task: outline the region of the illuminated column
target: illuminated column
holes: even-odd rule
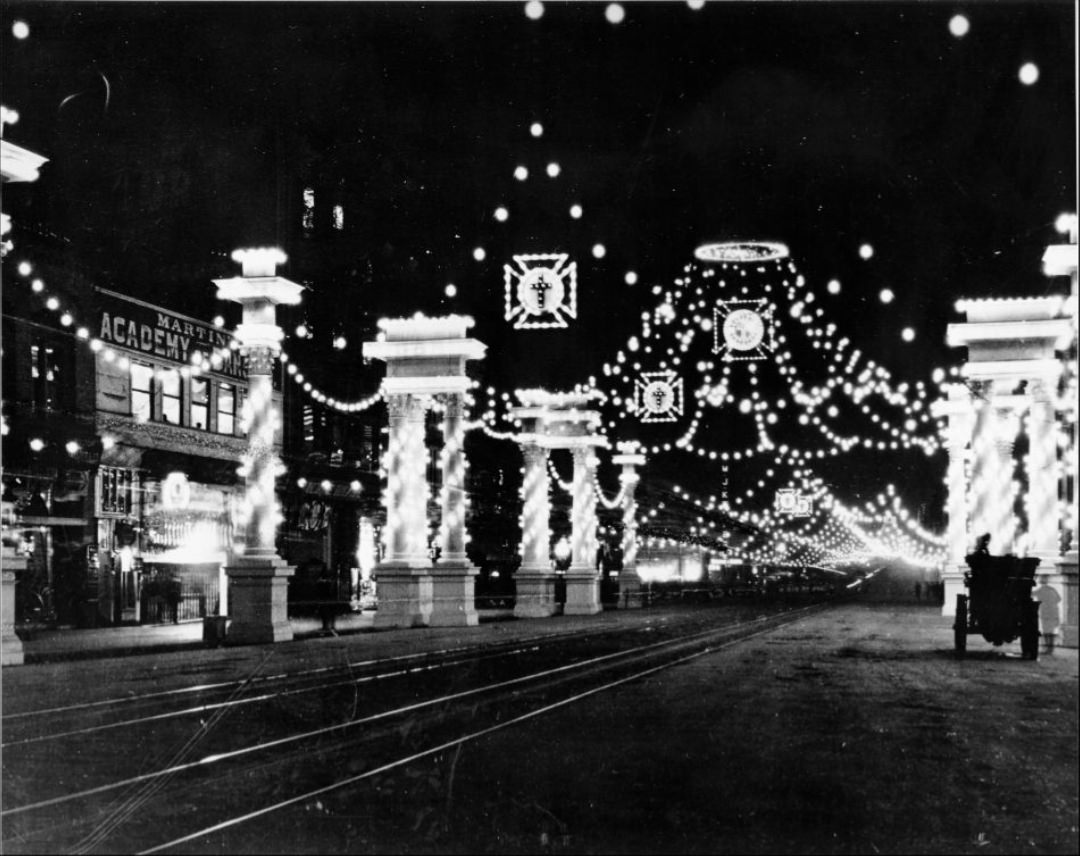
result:
[[[249,392],[245,408],[248,449],[241,469],[245,478],[245,500],[248,513],[247,536],[242,556],[234,554],[226,571],[229,580],[232,621],[225,638],[230,645],[282,641],[293,639],[287,612],[287,581],[295,571],[276,554],[275,537],[279,513],[275,493],[275,479],[280,465],[274,448],[280,418],[272,398],[272,370],[283,334],[276,322],[276,304],[298,305],[303,287],[276,275],[276,265],[285,261],[285,255],[278,249],[237,250],[232,258],[242,264],[242,276],[216,281],[218,299],[235,301],[243,306],[243,320],[235,332],[248,362]]]
[[[1003,554],[1012,549],[1016,523],[1013,513],[1014,492],[1012,451],[1016,433],[1016,420],[1009,408],[998,403],[1001,399],[992,395],[993,382],[981,382],[979,387],[983,392],[975,394],[981,399],[976,405],[972,445],[974,457],[971,489],[973,494],[972,519],[972,535],[976,538],[986,533],[990,533],[990,553]]]
[[[386,559],[391,562],[417,563],[425,567],[429,564],[426,533],[427,527],[427,497],[425,429],[426,406],[420,398],[410,395],[387,395],[389,417],[387,521],[389,553]]]
[[[1029,523],[1029,554],[1040,557],[1044,570],[1060,556],[1060,542],[1059,525],[1061,518],[1058,495],[1057,428],[1050,390],[1056,385],[1057,377],[1034,379],[1029,388],[1032,397],[1027,420],[1027,432],[1029,440],[1029,452],[1027,460],[1029,491],[1027,499],[1027,512]]]
[[[466,508],[465,478],[466,462],[464,450],[463,392],[444,393],[445,408],[444,421],[444,447],[442,455],[441,555],[432,572],[432,612],[429,623],[433,626],[474,626],[478,624],[478,614],[475,608],[475,577],[479,571],[467,559],[465,522]]]
[[[571,446],[574,463],[572,491],[572,503],[571,564],[566,574],[566,601],[563,614],[570,615],[584,615],[595,614],[601,611],[599,574],[595,566],[596,520],[595,470],[596,458],[591,445],[587,444]]]
[[[1077,455],[1080,448],[1080,425],[1077,388],[1078,372],[1078,266],[1077,215],[1072,213],[1060,215],[1056,224],[1058,231],[1068,237],[1068,242],[1048,246],[1043,257],[1043,269],[1046,276],[1067,276],[1071,284],[1063,313],[1069,322],[1068,342],[1057,342],[1057,350],[1064,358],[1064,375],[1059,402],[1061,421],[1060,429],[1065,438],[1061,480],[1062,493],[1065,499],[1063,527],[1066,538],[1065,550],[1054,562],[1054,572],[1049,581],[1060,597],[1060,624],[1057,641],[1060,646],[1072,648],[1080,647],[1080,563],[1077,540],[1080,532],[1078,528]]]
[[[612,456],[612,462],[622,466],[620,481],[622,492],[622,517],[623,527],[622,550],[622,568],[619,574],[619,605],[624,608],[640,608],[642,604],[640,591],[641,581],[636,569],[637,551],[636,489],[640,478],[635,467],[645,465],[645,455],[635,451],[637,447],[635,443],[620,443],[620,454]]]
[[[547,617],[556,613],[555,586],[556,576],[549,558],[550,542],[548,477],[547,472],[548,449],[537,444],[534,439],[522,443],[525,469],[522,487],[523,509],[522,531],[523,535],[522,564],[515,574],[515,616],[524,618]]]
[[[464,442],[463,403],[461,394],[450,394],[445,397],[444,431],[444,447],[442,455],[443,483],[441,509],[441,559],[448,561],[462,561],[466,560],[465,545],[465,515],[466,511]]]
[[[967,454],[972,431],[972,410],[966,387],[960,384],[951,384],[949,391],[949,401],[935,404],[935,415],[947,416],[946,441],[949,459],[946,479],[947,491],[947,555],[942,577],[944,596],[942,616],[955,616],[956,595],[965,593],[963,578],[967,568],[965,557],[969,549],[968,515]]]
[[[464,472],[462,399],[471,384],[465,373],[466,360],[483,358],[485,345],[464,335],[474,320],[463,316],[429,318],[418,314],[412,318],[380,320],[380,341],[363,343],[364,356],[385,360],[388,372],[382,388],[390,406],[390,444],[386,498],[390,553],[377,567],[378,603],[374,627],[453,626],[478,624],[474,601],[474,580],[478,570],[465,557]],[[424,402],[438,396],[447,402],[442,476],[444,485],[441,528],[444,553],[434,565],[427,553],[427,454],[424,442]]]

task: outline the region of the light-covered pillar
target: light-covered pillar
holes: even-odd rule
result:
[[[1064,550],[1055,561],[1054,573],[1049,581],[1060,597],[1060,625],[1057,631],[1057,644],[1070,648],[1080,647],[1080,559],[1078,555],[1078,496],[1077,454],[1080,449],[1080,420],[1078,416],[1078,325],[1080,318],[1078,311],[1078,267],[1077,214],[1073,212],[1060,215],[1055,225],[1060,233],[1067,236],[1068,242],[1048,246],[1043,257],[1043,272],[1050,277],[1069,277],[1069,292],[1062,315],[1068,319],[1069,329],[1068,340],[1057,342],[1057,350],[1065,369],[1059,397],[1061,430],[1064,440],[1063,468],[1061,484],[1064,501],[1063,518]]]
[[[624,608],[638,608],[642,607],[641,588],[641,579],[636,570],[637,554],[637,518],[636,489],[639,482],[637,467],[644,465],[646,456],[637,451],[637,444],[629,443],[619,443],[620,454],[613,456],[612,462],[622,466],[620,481],[622,497],[622,520],[623,526],[622,549],[622,567],[619,573],[619,607]]]
[[[226,569],[230,587],[231,622],[225,640],[230,644],[242,644],[287,641],[293,636],[287,613],[287,584],[295,569],[278,556],[274,542],[280,513],[275,494],[275,481],[280,465],[274,443],[281,420],[273,399],[272,372],[283,334],[276,322],[276,304],[299,304],[303,287],[276,275],[276,266],[287,259],[279,249],[267,248],[235,251],[232,258],[242,264],[242,276],[216,281],[218,298],[241,303],[244,317],[236,332],[242,352],[247,358],[249,387],[244,413],[248,449],[241,466],[245,481],[246,538],[242,555],[233,555]]]
[[[596,457],[590,445],[574,445],[572,451],[574,464],[572,488],[571,532],[571,564],[566,573],[566,599],[564,615],[582,615],[595,614],[601,611],[599,574],[595,566],[596,556],[596,514],[595,475]]]
[[[469,562],[466,553],[466,504],[465,473],[467,465],[464,449],[463,392],[450,392],[440,396],[444,403],[443,448],[441,461],[442,481],[440,537],[441,554],[432,572],[432,612],[429,623],[434,626],[474,626],[478,624],[478,614],[475,608],[475,577],[479,571]]]
[[[945,429],[948,463],[946,478],[947,496],[947,556],[942,573],[943,593],[942,616],[955,616],[956,596],[965,593],[964,574],[967,570],[965,557],[969,549],[967,464],[968,448],[972,433],[973,414],[966,387],[961,384],[952,384],[949,390],[949,400],[935,404],[935,415],[946,417],[948,421]]]
[[[547,617],[556,613],[555,586],[556,576],[549,557],[550,527],[549,523],[550,507],[547,469],[548,449],[538,445],[533,438],[521,441],[525,466],[522,487],[523,514],[522,525],[522,564],[515,574],[515,616],[525,618]]]
[[[389,436],[386,456],[387,486],[385,495],[387,528],[386,537],[387,554],[376,570],[378,601],[374,624],[375,628],[426,626],[430,621],[433,594],[430,573],[431,563],[427,548],[427,497],[425,428],[426,402],[418,396],[398,393],[386,395],[389,423]]]
[[[1061,516],[1058,497],[1059,471],[1057,457],[1057,429],[1051,391],[1058,378],[1038,378],[1029,385],[1031,400],[1026,421],[1029,446],[1026,469],[1028,478],[1027,512],[1028,522],[1029,554],[1041,558],[1041,569],[1045,571],[1060,556],[1060,524]]]
[[[1012,507],[1015,500],[1013,449],[1017,426],[1015,417],[1008,407],[1001,405],[992,394],[992,382],[980,382],[976,395],[972,450],[974,456],[971,485],[973,495],[971,517],[972,535],[976,538],[988,533],[990,537],[990,553],[998,555],[1005,554],[1012,549],[1017,527]]]

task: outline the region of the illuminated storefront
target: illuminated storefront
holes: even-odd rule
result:
[[[105,623],[165,623],[200,619],[227,613],[227,588],[223,571],[230,547],[243,538],[242,487],[236,469],[246,446],[240,423],[247,388],[246,371],[228,333],[212,325],[109,290],[97,289],[96,332],[102,344],[96,355],[96,426],[103,448],[95,486],[97,533],[95,561],[100,582],[100,618]]]

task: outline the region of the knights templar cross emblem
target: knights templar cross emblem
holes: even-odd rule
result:
[[[504,264],[505,300],[505,320],[514,321],[514,329],[566,328],[569,319],[577,316],[576,262],[569,262],[568,254],[523,254],[512,256],[516,265]]]

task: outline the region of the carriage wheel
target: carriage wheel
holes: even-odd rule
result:
[[[1038,659],[1038,647],[1040,634],[1038,628],[1038,614],[1039,604],[1036,600],[1022,603],[1021,638],[1021,651],[1024,658],[1034,660]]]
[[[968,599],[966,595],[958,594],[957,599],[956,610],[954,624],[954,633],[955,649],[959,654],[963,654],[966,650],[967,627],[968,617]]]

